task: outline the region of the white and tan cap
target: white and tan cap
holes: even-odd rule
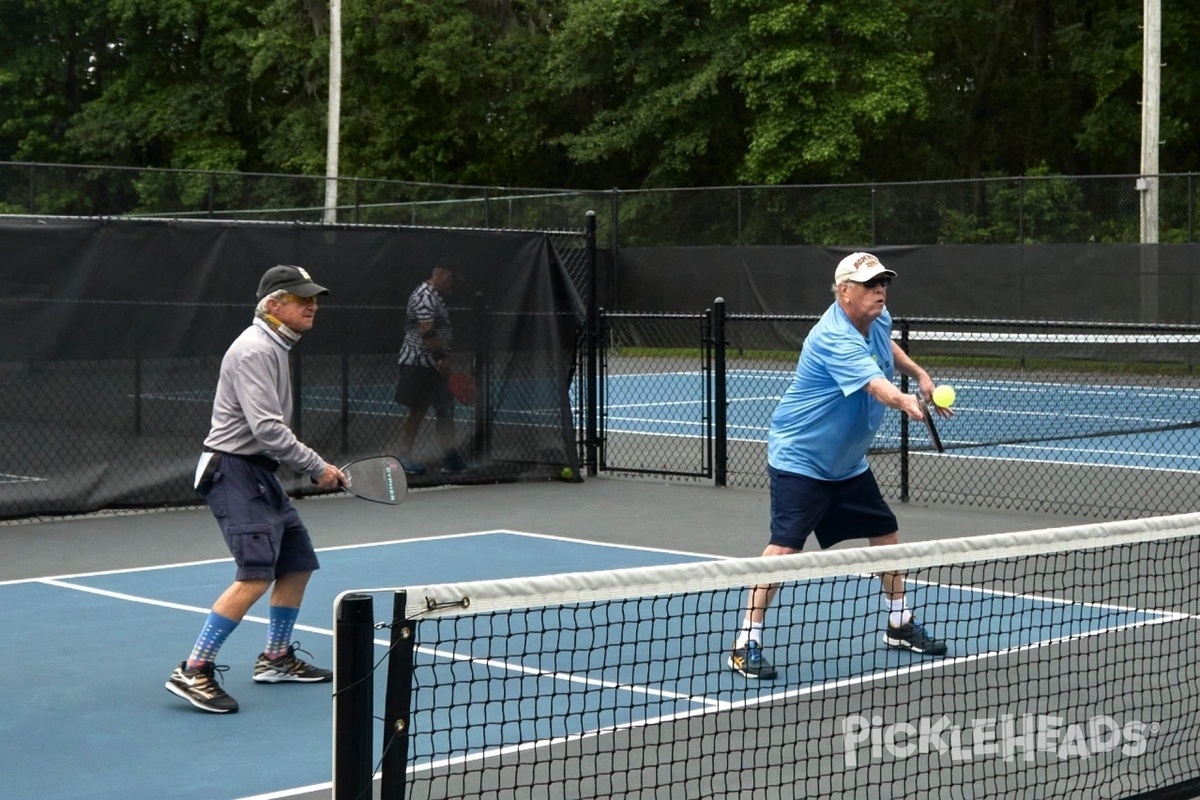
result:
[[[863,252],[856,252],[847,256],[840,261],[835,271],[835,284],[839,285],[849,281],[864,283],[878,276],[895,277],[896,273],[883,265],[875,255]]]

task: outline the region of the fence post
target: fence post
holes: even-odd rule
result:
[[[1195,241],[1194,236],[1194,212],[1193,189],[1193,173],[1188,173],[1186,182],[1187,188],[1187,223],[1188,231],[1187,242],[1191,243]]]
[[[135,337],[133,389],[134,411],[134,432],[135,436],[142,436],[143,429],[143,360],[141,343],[143,340],[140,334]]]
[[[1024,219],[1024,205],[1026,180],[1025,176],[1018,176],[1019,197],[1018,218],[1018,244],[1025,244]]]
[[[587,477],[595,477],[598,473],[597,450],[598,446],[597,423],[599,411],[598,406],[598,352],[600,343],[596,237],[596,216],[594,210],[588,210],[586,217],[586,283],[587,287],[586,346],[586,418],[585,463]]]
[[[610,196],[610,253],[614,264],[616,263],[616,259],[619,248],[619,189],[614,187],[611,191]]]
[[[344,350],[341,359],[341,373],[340,422],[341,444],[343,454],[349,453],[350,401],[350,353]]]
[[[871,227],[871,241],[873,247],[878,245],[877,216],[877,188],[875,184],[871,184],[870,189]]]
[[[472,456],[479,460],[485,460],[491,457],[491,417],[493,406],[491,372],[491,360],[489,349],[490,338],[488,308],[482,291],[476,291],[473,297],[472,314],[475,339],[473,343],[473,360],[474,366],[472,376],[477,388],[477,395],[473,408]]]
[[[714,363],[714,482],[719,488],[727,485],[727,394],[726,369],[725,304],[723,298],[719,297],[714,300],[712,319],[712,331]]]
[[[736,244],[741,247],[744,244],[743,233],[743,227],[744,223],[743,216],[743,199],[742,186],[736,187],[737,211],[737,218],[736,223],[737,227],[736,234]]]

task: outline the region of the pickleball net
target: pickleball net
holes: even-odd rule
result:
[[[705,560],[655,567],[344,593],[338,610],[379,597],[391,640],[370,645],[373,625],[364,625],[367,649],[358,659],[363,674],[351,674],[342,656],[347,637],[339,623],[337,697],[371,683],[370,667],[387,661],[386,697],[366,711],[377,729],[371,748],[335,733],[335,798],[371,796],[370,775],[379,769],[382,798],[969,797],[1190,797],[1200,793],[1200,513],[1101,524],[750,559]],[[728,668],[727,656],[743,619],[747,585],[780,584],[764,633],[765,654],[779,672],[773,680],[750,680]],[[886,616],[876,573],[903,570],[908,603],[932,635],[947,642],[948,653],[940,658],[887,647],[881,635]],[[337,758],[353,751],[369,758],[357,787]],[[334,716],[351,722],[352,711],[339,707]]]

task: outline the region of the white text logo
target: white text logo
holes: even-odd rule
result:
[[[1094,754],[1119,750],[1123,755],[1132,757],[1142,755],[1147,748],[1146,735],[1158,732],[1159,725],[1133,721],[1120,724],[1110,716],[1095,716],[1082,723],[1068,723],[1066,718],[1046,715],[1022,714],[974,719],[966,725],[955,725],[948,717],[924,718],[915,723],[899,722],[885,725],[881,717],[850,716],[840,720],[846,767],[858,766],[861,748],[869,744],[871,760],[902,759],[919,754],[940,754],[956,761],[966,761],[979,758],[1001,758],[1010,762],[1020,758],[1030,763],[1040,753],[1056,759],[1089,758]]]

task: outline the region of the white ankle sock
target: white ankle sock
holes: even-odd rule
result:
[[[736,641],[735,647],[744,647],[749,640],[753,640],[759,643],[760,647],[763,643],[763,624],[751,622],[747,620]]]
[[[884,596],[883,601],[884,608],[888,613],[888,624],[893,627],[901,627],[911,621],[913,615],[908,609],[906,605],[906,598],[902,598],[898,600],[892,600]]]

